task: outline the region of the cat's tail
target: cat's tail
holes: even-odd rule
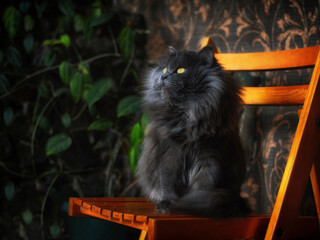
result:
[[[211,191],[199,190],[190,192],[186,194],[170,205],[170,211],[179,213],[196,215],[206,217],[216,218],[229,217],[238,217],[246,215],[250,213],[251,211],[247,204],[246,200],[239,196],[235,197],[234,195],[229,194],[226,190],[220,189],[216,189],[215,191]]]

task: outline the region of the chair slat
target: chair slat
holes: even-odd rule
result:
[[[279,51],[269,52],[247,53],[220,53],[214,54],[220,64],[228,71],[245,71],[276,70],[296,68],[307,67],[314,66],[318,53],[320,49],[320,46],[315,46],[302,49],[298,49]]]
[[[243,103],[247,105],[302,105],[304,102],[306,94],[308,89],[308,85],[300,85],[296,86],[292,86],[270,87],[244,87],[241,96]]]

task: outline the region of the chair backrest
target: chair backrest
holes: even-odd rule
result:
[[[257,71],[282,70],[311,67],[314,67],[311,79],[309,85],[304,85],[289,87],[285,86],[277,87],[245,88],[242,94],[244,104],[273,105],[304,104],[300,114],[299,121],[288,158],[285,170],[283,174],[276,201],[273,209],[265,239],[278,239],[274,236],[288,236],[293,228],[307,183],[311,168],[318,170],[313,170],[314,174],[311,175],[319,220],[320,218],[320,174],[319,163],[315,164],[315,159],[319,161],[320,145],[320,80],[320,53],[319,55],[320,46],[299,49],[258,53],[214,54],[220,63],[228,71]],[[205,38],[202,45],[209,45],[213,43],[209,38]]]
[[[319,46],[298,49],[269,52],[245,53],[218,53],[215,47],[215,56],[220,64],[221,64],[226,71],[263,71],[286,70],[303,68],[314,67],[316,63],[317,58],[320,48]],[[245,87],[241,97],[245,105],[303,105],[308,89],[308,85],[298,85],[296,86],[259,87]],[[203,46],[208,45],[213,45],[212,41],[208,38],[203,39]]]

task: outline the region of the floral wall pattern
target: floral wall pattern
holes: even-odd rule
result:
[[[230,0],[203,1],[199,0],[187,1],[180,0],[176,1],[170,0],[161,1],[141,0],[116,0],[116,4],[124,6],[128,9],[144,16],[149,33],[148,38],[147,50],[150,59],[155,60],[167,52],[167,46],[172,45],[179,49],[199,49],[202,37],[209,36],[213,40],[219,52],[248,52],[292,49],[312,46],[320,44],[320,21],[319,16],[320,4],[319,0],[308,1],[304,0],[262,0],[258,1]],[[245,143],[249,150],[248,177],[243,187],[243,195],[247,196],[253,209],[259,212],[270,212],[274,203],[298,120],[297,111],[298,107],[256,107],[248,109],[249,123],[246,132],[251,134],[249,142]],[[310,70],[303,71],[273,72],[243,75],[238,75],[247,85],[263,85],[267,86],[278,85],[304,84],[310,80]],[[315,209],[312,194],[308,185],[308,193],[305,197],[301,211],[306,214],[314,214]]]

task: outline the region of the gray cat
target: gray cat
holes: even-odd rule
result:
[[[157,210],[163,212],[174,212],[192,214],[210,217],[217,217],[240,216],[248,211],[245,201],[240,197],[240,189],[245,176],[245,154],[240,141],[239,132],[239,125],[241,102],[239,95],[241,88],[237,81],[226,74],[218,63],[214,56],[212,47],[208,46],[198,52],[190,51],[177,51],[173,48],[169,47],[169,56],[162,59],[161,64],[150,71],[145,83],[144,100],[144,108],[151,121],[148,131],[143,143],[141,156],[138,166],[139,182],[144,193],[157,204]]]

